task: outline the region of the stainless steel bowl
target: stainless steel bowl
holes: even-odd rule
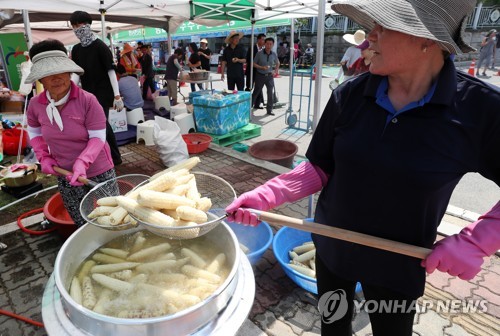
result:
[[[230,269],[230,273],[222,285],[210,296],[196,305],[175,314],[160,317],[140,319],[128,319],[112,317],[96,313],[75,302],[71,297],[68,292],[71,281],[79,265],[95,250],[111,240],[125,234],[129,234],[142,230],[138,228],[125,233],[117,231],[106,231],[89,224],[84,225],[65,242],[58,254],[55,262],[54,273],[56,286],[61,296],[61,300],[67,316],[75,326],[93,335],[100,335],[107,336],[111,335],[130,336],[142,335],[155,336],[165,335],[168,330],[174,331],[178,335],[186,335],[192,333],[213,319],[225,307],[233,294],[237,284],[236,274],[240,260],[240,252],[237,239],[233,232],[225,223],[222,223],[204,236],[210,244],[217,246],[226,254]]]
[[[209,72],[207,71],[199,71],[195,72],[189,72],[190,81],[191,80],[207,80],[209,77]]]

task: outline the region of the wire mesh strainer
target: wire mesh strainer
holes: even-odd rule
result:
[[[89,218],[88,216],[97,206],[97,200],[106,197],[124,195],[142,183],[148,180],[150,176],[139,174],[130,174],[128,175],[123,175],[111,180],[103,182],[97,185],[87,193],[80,203],[80,212],[82,216],[87,222],[104,229],[115,231],[119,231],[128,229],[137,226],[137,223],[129,222],[116,225],[103,225],[98,223],[96,218]]]
[[[208,173],[200,172],[192,172],[195,177],[198,190],[202,197],[207,197],[211,199],[212,205],[211,209],[207,213],[208,217],[208,221],[201,224],[189,226],[176,226],[170,227],[153,224],[141,220],[131,215],[136,220],[147,230],[161,236],[173,239],[189,239],[198,237],[207,233],[217,226],[227,216],[225,209],[228,205],[236,199],[236,193],[230,184],[222,178]]]

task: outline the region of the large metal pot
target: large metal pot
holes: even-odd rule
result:
[[[28,164],[27,167],[19,170],[13,171],[8,167],[1,170],[0,173],[0,177],[1,179],[7,187],[12,187],[14,188],[26,186],[36,181],[37,177],[37,164]]]
[[[79,265],[95,250],[111,240],[125,234],[129,234],[141,230],[141,227],[127,232],[103,230],[89,224],[85,225],[73,234],[64,244],[58,254],[55,262],[54,273],[56,286],[61,296],[61,300],[67,316],[75,326],[93,335],[109,335],[132,336],[140,335],[157,336],[169,334],[180,335],[191,334],[215,318],[218,313],[225,307],[233,294],[237,283],[236,275],[240,260],[240,251],[236,236],[225,223],[222,223],[205,235],[209,243],[218,246],[226,254],[230,269],[230,273],[222,285],[210,296],[198,304],[175,314],[162,317],[139,319],[128,319],[118,318],[102,315],[89,310],[78,304],[72,299],[68,292],[71,281]]]

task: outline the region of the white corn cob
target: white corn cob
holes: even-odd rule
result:
[[[210,198],[206,197],[201,197],[196,203],[196,208],[201,211],[206,212],[212,207],[212,203]]]
[[[188,206],[195,207],[196,203],[193,201],[185,197],[166,193],[148,190],[144,190],[146,191],[141,191],[137,200],[139,205],[150,208],[157,209],[176,209],[180,206]]]
[[[89,213],[87,217],[91,219],[96,218],[102,216],[106,216],[111,214],[116,208],[117,207],[111,206],[98,206],[90,213]]]
[[[174,186],[176,182],[176,176],[172,173],[164,174],[153,181],[150,180],[149,182],[141,186],[127,194],[127,198],[128,197],[132,199],[136,199],[141,191],[148,190],[161,191],[166,190]]]
[[[111,226],[112,224],[110,220],[110,216],[101,216],[96,218],[97,223],[104,226]]]
[[[123,259],[111,256],[111,255],[100,253],[95,253],[91,258],[97,262],[105,264],[109,264],[124,263],[125,261],[125,259]]]
[[[199,268],[205,268],[206,264],[207,264],[205,260],[192,250],[187,248],[182,248],[181,250],[181,254],[182,256],[190,258],[190,260],[191,264]]]
[[[131,284],[127,282],[112,278],[108,276],[101,274],[97,274],[97,273],[92,275],[92,279],[101,285],[105,287],[115,291],[122,292],[127,291],[127,292],[132,290],[134,286]]]
[[[195,222],[200,224],[203,223],[207,222],[208,218],[207,214],[204,212],[193,207],[189,206],[178,206],[176,209],[179,218],[186,221],[190,221]]]
[[[175,186],[184,185],[188,184],[193,178],[194,180],[194,175],[192,174],[188,174],[186,175],[178,176],[176,179],[176,181]]]
[[[315,248],[314,244],[309,243],[305,243],[303,244],[298,246],[294,248],[293,247],[293,251],[300,255],[301,254],[309,251]]]
[[[172,226],[174,223],[174,219],[167,215],[155,210],[141,206],[134,200],[123,196],[118,196],[117,200],[120,206],[127,210],[128,212],[141,220],[151,224],[159,225],[164,226]]]
[[[241,243],[239,243],[239,245],[240,249],[244,252],[242,253],[248,254],[249,251],[250,253],[250,249],[243,244]]]
[[[121,249],[111,248],[102,248],[98,250],[105,254],[119,258],[124,259],[128,256],[129,252],[126,251]]]
[[[141,263],[133,262],[126,262],[122,263],[111,264],[101,265],[97,265],[91,268],[90,272],[93,273],[107,273],[116,272],[128,269],[132,269],[138,266]]]
[[[183,169],[191,170],[193,168],[201,161],[198,157],[192,157],[190,158],[185,160],[177,164],[158,173],[154,175],[150,178],[150,182],[156,179],[162,175],[169,172],[174,172]]]
[[[83,300],[81,285],[80,287],[80,283],[77,277],[74,277],[72,280],[70,288],[70,295],[76,303],[81,304],[82,304],[82,298]]]
[[[83,280],[82,285],[83,301],[83,306],[89,309],[93,309],[96,304],[97,300],[95,295],[93,286],[90,277],[86,276]]]
[[[78,279],[80,282],[81,283],[83,282],[83,278],[89,274],[90,273],[90,269],[96,265],[96,262],[93,260],[87,260],[83,265],[79,273],[78,274]]]
[[[117,207],[110,215],[110,223],[111,221],[112,225],[116,225],[121,224],[124,220],[124,219],[128,214],[128,213],[125,209],[121,207]]]
[[[184,185],[179,185],[172,188],[164,191],[165,193],[174,194],[180,196],[185,196],[190,187],[189,184],[182,184]]]
[[[226,260],[226,255],[223,253],[219,253],[214,259],[207,267],[206,269],[207,271],[212,273],[217,274],[221,268],[224,264]]]
[[[132,278],[133,272],[130,270],[123,270],[118,272],[108,273],[107,275],[115,279],[126,281],[130,280]]]
[[[191,265],[184,265],[181,269],[182,273],[183,273],[191,277],[203,278],[213,283],[219,283],[221,279],[221,277],[217,275]]]
[[[162,254],[168,251],[171,247],[172,246],[168,243],[162,243],[149,248],[143,249],[135,253],[130,255],[127,260],[136,261],[137,261],[149,258],[155,258],[157,255]]]
[[[306,263],[306,262],[314,257],[316,253],[316,249],[315,248],[311,250],[299,255],[296,259],[295,257],[294,260],[302,263]]]
[[[123,223],[131,224],[133,225],[137,225],[137,221],[130,216],[131,215],[126,215],[124,219],[123,218]]]
[[[178,220],[178,216],[176,211],[171,209],[160,209],[161,212],[175,219],[176,220]],[[174,226],[178,226],[177,224]]]
[[[188,183],[189,189],[187,190],[186,197],[197,202],[201,197],[197,187],[196,181],[193,177]]]
[[[155,260],[155,261],[166,260],[175,260],[176,258],[175,254],[171,252],[170,253],[164,254],[159,255]]]
[[[104,314],[105,312],[105,304],[109,302],[112,296],[112,292],[109,288],[104,288],[101,292],[100,296],[99,296],[96,304],[93,309],[95,313]]]
[[[142,232],[138,232],[135,236],[136,236],[134,243],[131,249],[130,248],[130,253],[132,253],[132,254],[142,249],[146,241],[146,237],[145,239]]]
[[[174,283],[178,282],[182,283],[186,281],[187,280],[187,276],[183,274],[177,273],[159,273],[157,274],[152,274],[149,278],[152,283],[162,283],[160,282],[169,283]]]
[[[297,271],[298,272],[310,277],[315,278],[316,276],[316,272],[306,267],[293,264],[288,264],[289,267]]]
[[[116,201],[115,196],[108,196],[110,197],[105,197],[101,198],[96,201],[97,205],[104,206],[109,206],[113,207],[117,206],[117,202]]]
[[[290,259],[294,259],[298,257],[299,256],[295,251],[291,250],[290,252],[289,250],[289,257]]]
[[[174,268],[176,265],[176,260],[160,260],[162,261],[157,261],[146,263],[140,264],[142,265],[137,266],[136,271],[143,273],[155,273],[162,272],[166,270]]]

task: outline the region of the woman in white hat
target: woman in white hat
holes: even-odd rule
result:
[[[388,335],[411,336],[417,300],[424,292],[426,272],[432,273],[435,269],[466,280],[472,279],[481,269],[483,258],[496,252],[500,247],[500,202],[473,224],[434,245],[438,226],[444,215],[453,190],[464,174],[476,171],[500,186],[500,91],[456,69],[448,55],[474,50],[462,39],[461,30],[475,5],[476,0],[351,0],[332,4],[333,10],[348,17],[368,29],[369,48],[374,54],[371,60],[370,71],[351,79],[334,90],[314,134],[306,155],[309,161],[253,190],[242,195],[225,210],[239,223],[258,224],[257,217],[248,208],[266,210],[320,191],[314,218],[315,222],[426,248],[434,248],[424,260],[313,234],[316,251],[316,271],[323,335],[352,336],[353,300],[357,281],[361,282],[374,336]]]
[[[352,66],[355,61],[361,57],[361,51],[357,46],[361,44],[365,39],[365,32],[362,30],[358,30],[353,34],[344,34],[343,39],[352,45],[346,50],[340,62],[341,68],[338,72],[334,80],[339,83],[343,74],[343,82],[353,77],[347,74],[347,70]]]
[[[44,40],[32,46],[29,53],[32,63],[31,72],[24,82],[32,83],[38,80],[43,84],[45,90],[30,100],[27,113],[28,132],[31,144],[41,165],[42,172],[58,176],[58,186],[66,209],[77,226],[85,225],[85,220],[81,217],[79,209],[81,201],[90,188],[77,181],[79,177],[89,178],[96,182],[102,182],[115,178],[115,172],[109,146],[106,141],[106,119],[103,109],[97,100],[95,96],[83,90],[74,84],[70,79],[72,73],[82,75],[84,70],[68,58],[64,45],[60,41],[54,40]],[[53,170],[54,165],[72,172],[70,176],[61,176]]]

